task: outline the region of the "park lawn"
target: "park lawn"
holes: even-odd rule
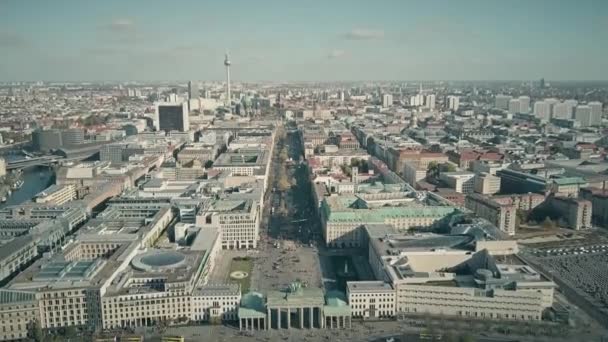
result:
[[[253,260],[250,258],[233,258],[231,262],[230,269],[227,277],[227,281],[231,283],[238,283],[241,288],[241,293],[245,294],[249,291],[251,283],[251,274],[253,270]],[[236,271],[242,271],[247,273],[249,275],[245,278],[241,279],[233,279],[229,275]]]

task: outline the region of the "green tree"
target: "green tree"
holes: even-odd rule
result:
[[[474,342],[477,340],[474,337],[469,334],[463,334],[465,335],[461,335],[459,339],[459,342]]]
[[[212,167],[213,165],[213,161],[211,160],[207,160],[204,165],[205,168],[208,169]]]
[[[64,333],[63,335],[68,338],[73,338],[77,336],[78,332],[78,330],[73,326],[67,326],[64,331]]]
[[[552,219],[550,217],[546,216],[544,221],[543,221],[541,225],[545,230],[554,229],[556,226]]]
[[[445,163],[444,166],[446,172],[455,172],[456,170],[456,166],[450,163]]]
[[[42,342],[44,339],[44,334],[39,320],[36,319],[33,324],[33,337],[34,341],[38,342]]]
[[[434,178],[438,176],[439,174],[439,166],[437,162],[436,161],[432,161],[428,164],[427,171],[427,175],[430,177]]]
[[[288,160],[288,154],[286,149],[282,149],[279,155],[279,160],[280,158],[281,162],[286,162],[284,161]]]
[[[288,177],[285,170],[283,169],[282,168],[277,176],[277,185],[280,191],[285,191],[290,189],[292,185],[291,181]]]
[[[447,332],[442,336],[442,340],[446,342],[458,342],[458,339],[456,335],[455,335],[451,332]]]

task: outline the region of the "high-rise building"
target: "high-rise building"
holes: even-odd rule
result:
[[[558,99],[554,98],[549,98],[544,100],[549,106],[549,113],[550,117],[551,117],[553,113],[553,109],[556,104],[560,103],[560,101]]]
[[[37,130],[32,133],[32,143],[35,150],[40,151],[46,152],[54,149],[58,149],[63,146],[62,141],[62,135],[60,130],[56,129],[50,129],[46,130]]]
[[[410,106],[415,107],[421,106],[423,104],[419,102],[420,98],[416,95],[414,95],[410,97]]]
[[[0,177],[2,177],[6,175],[6,162],[4,158],[0,158]]]
[[[508,111],[510,114],[514,114],[522,112],[521,111],[521,104],[519,99],[510,99],[508,105]]]
[[[539,85],[541,89],[545,88],[545,82],[544,78],[541,78],[539,84]]]
[[[155,128],[158,130],[171,131],[175,130],[176,131],[185,132],[189,130],[189,124],[188,109],[185,103],[159,103],[156,105],[155,120]]]
[[[393,102],[393,98],[392,94],[383,94],[382,99],[382,107],[386,108],[392,106]]]
[[[119,163],[123,162],[123,156],[126,145],[119,143],[114,143],[110,144],[103,145],[100,149],[100,161],[109,161],[113,163]]]
[[[556,103],[553,107],[553,114],[552,114],[551,118],[562,119],[571,119],[572,117],[572,111],[570,105],[564,102]]]
[[[178,95],[175,93],[171,93],[167,95],[167,102],[171,103],[175,103],[180,102],[179,99]]]
[[[580,123],[581,127],[598,126],[602,123],[602,118],[601,113],[598,115],[593,115],[592,111],[591,106],[585,105],[576,106],[576,110],[574,114],[574,119]]]
[[[429,108],[430,109],[434,109],[436,104],[436,97],[434,94],[430,94],[426,96],[425,102],[425,106]]]
[[[194,81],[189,81],[188,84],[188,108],[189,112],[194,110],[195,109],[200,109],[199,102],[200,93],[199,90],[198,83],[192,82]]]
[[[547,102],[543,101],[536,101],[534,105],[534,115],[539,119],[546,122],[550,120],[551,116],[550,110],[550,106]]]
[[[200,95],[199,90],[198,84],[192,81],[189,81],[188,84],[188,99],[190,100],[194,99],[198,99]]]
[[[523,113],[529,113],[530,111],[530,97],[526,96],[521,96],[519,97],[520,107],[520,112]]]
[[[83,130],[79,128],[71,128],[73,129],[68,129],[62,130],[61,134],[62,138],[62,145],[65,147],[72,147],[84,143],[84,130]]]
[[[495,107],[499,109],[502,109],[507,110],[508,108],[509,102],[512,98],[511,96],[499,94],[495,96]]]
[[[446,102],[448,109],[450,109],[454,111],[457,111],[459,107],[459,97],[457,96],[449,96],[446,98]]]
[[[569,119],[573,117],[575,109],[578,104],[578,101],[573,99],[567,99],[569,100],[565,100],[564,102],[567,106],[568,107]]]
[[[598,123],[598,125],[601,124],[602,117],[603,105],[601,102],[595,101],[593,102],[589,102],[588,104],[590,108],[591,106],[591,110],[593,121]]]
[[[575,110],[575,120],[579,122],[581,126],[582,127],[586,127],[596,125],[600,124],[592,117],[592,114],[591,107],[587,105],[578,105]]]

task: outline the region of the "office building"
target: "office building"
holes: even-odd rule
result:
[[[185,103],[157,103],[155,117],[155,127],[157,130],[186,132],[189,130],[189,120],[188,109]]]
[[[392,312],[416,315],[444,315],[482,319],[541,321],[544,310],[552,306],[555,284],[529,266],[520,264],[499,264],[494,255],[514,254],[513,242],[474,240],[475,250],[463,248],[455,237],[434,235],[416,236],[396,232],[388,226],[368,225],[362,228],[368,247],[368,260],[377,281],[347,281],[347,293],[353,317],[372,319],[390,316]],[[439,238],[447,242],[443,243],[432,242]]]
[[[500,182],[501,182],[500,178],[488,173],[483,172],[476,175],[474,181],[474,192],[485,195],[492,195],[500,191]]]
[[[189,81],[188,84],[188,98],[189,100],[198,99],[200,95],[199,88],[197,83],[192,81]]]
[[[558,196],[574,197],[578,197],[579,191],[583,188],[589,186],[589,185],[585,179],[581,177],[563,177],[559,178],[555,178],[550,181],[547,186],[550,192]]]
[[[48,129],[44,130],[37,130],[32,133],[32,141],[34,149],[38,151],[45,152],[63,147],[61,130],[56,129]]]
[[[75,128],[71,128],[73,129],[68,129],[62,130],[61,134],[62,138],[62,145],[67,148],[77,146],[75,145],[83,144],[84,142],[84,131],[83,129]]]
[[[324,198],[321,204],[321,221],[323,225],[323,232],[326,245],[339,248],[360,247],[362,232],[360,228],[366,224],[390,224],[400,231],[405,231],[412,227],[424,227],[429,226],[455,212],[455,208],[448,206],[427,206],[414,203],[406,198],[402,192],[388,192],[383,194],[367,194],[361,193],[353,195],[332,195]]]
[[[440,180],[444,182],[449,188],[454,189],[455,192],[460,193],[469,193],[473,192],[474,188],[474,181],[475,173],[464,171],[466,172],[444,172],[440,173]]]
[[[505,95],[496,95],[495,98],[495,107],[499,109],[502,109],[507,110],[509,106],[509,103],[512,98],[511,96]]]
[[[217,170],[223,170],[230,171],[234,175],[245,176],[264,175],[266,171],[266,168],[269,158],[267,151],[255,150],[246,150],[248,151],[240,150],[242,151],[226,152],[222,154],[214,161],[213,168]]]
[[[260,206],[259,201],[248,199],[235,199],[228,199],[210,200],[203,204],[196,216],[196,225],[204,229],[208,228],[212,228],[218,231],[221,237],[221,245],[222,249],[253,249],[257,247],[257,241],[259,240]]]
[[[347,287],[346,289],[348,301],[351,307],[352,317],[366,319],[373,319],[390,318],[394,317],[396,310],[395,306],[396,300],[396,292],[390,284],[380,280],[374,281],[355,281],[347,282]]]
[[[114,163],[120,163],[124,161],[124,153],[126,148],[126,144],[120,143],[114,143],[110,144],[106,144],[100,148],[100,161],[108,161]]]

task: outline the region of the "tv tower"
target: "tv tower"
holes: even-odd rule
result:
[[[227,101],[226,101],[228,106],[231,106],[231,95],[230,76],[230,67],[231,63],[229,59],[229,55],[226,51],[224,63],[226,70],[227,93]]]

